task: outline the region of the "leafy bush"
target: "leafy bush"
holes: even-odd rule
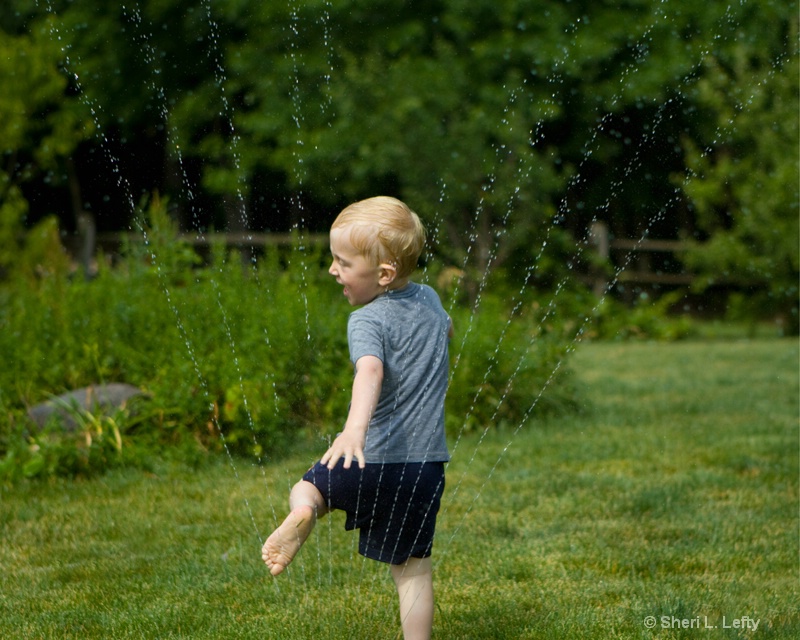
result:
[[[564,333],[565,325],[559,321],[555,324],[537,302],[529,301],[514,314],[501,296],[483,296],[476,311],[457,306],[450,311],[457,331],[451,347],[453,362],[446,417],[448,430],[451,434],[484,429],[488,426],[516,426],[527,417],[569,407],[575,404],[575,391],[565,364],[572,339]]]
[[[6,365],[0,373],[0,478],[90,473],[118,464],[149,465],[154,457],[166,454],[191,460],[225,447],[233,454],[265,458],[279,455],[293,442],[336,431],[346,416],[353,370],[348,359],[345,326],[350,309],[324,270],[326,256],[296,249],[269,252],[255,265],[247,264],[215,246],[209,266],[203,266],[191,247],[180,241],[162,206],[155,202],[142,242],[130,244],[113,268],[101,259],[99,271],[91,280],[73,271],[58,246],[57,228],[48,222],[33,232],[17,248],[19,268],[10,269],[0,288],[0,350]],[[572,392],[561,380],[567,343],[551,321],[543,324],[535,306],[529,303],[509,321],[508,305],[498,296],[484,296],[478,311],[456,306],[451,310],[457,331],[452,347],[454,367],[448,402],[448,430],[453,433],[494,424],[517,424],[531,412],[568,402]],[[113,412],[75,410],[72,417],[77,427],[67,430],[54,419],[43,428],[34,427],[25,410],[67,390],[108,382],[125,382],[141,388],[145,395]]]
[[[605,298],[592,309],[591,322],[586,331],[588,337],[619,340],[640,339],[677,340],[691,336],[695,330],[689,317],[684,315],[675,315],[669,310],[686,295],[682,289],[666,293],[655,299],[643,293],[631,307],[609,297]]]

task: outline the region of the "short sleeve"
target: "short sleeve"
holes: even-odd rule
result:
[[[385,362],[383,330],[382,322],[370,314],[359,312],[364,310],[351,314],[348,323],[348,341],[351,361],[354,365],[361,357],[369,355],[374,356]]]

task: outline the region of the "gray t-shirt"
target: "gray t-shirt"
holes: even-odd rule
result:
[[[366,436],[365,459],[370,463],[449,461],[444,428],[444,401],[448,383],[448,334],[451,322],[435,291],[429,287],[411,282],[403,289],[387,292],[351,314],[348,323],[348,338],[351,360],[354,364],[363,356],[370,355],[378,358],[383,362],[384,376],[380,397]]]

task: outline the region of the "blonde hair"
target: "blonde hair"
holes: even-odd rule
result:
[[[342,210],[332,224],[331,229],[350,228],[350,242],[354,249],[377,266],[383,263],[391,264],[397,271],[397,277],[401,279],[410,276],[416,267],[425,243],[426,232],[417,214],[401,201],[388,196],[379,196],[353,203]]]

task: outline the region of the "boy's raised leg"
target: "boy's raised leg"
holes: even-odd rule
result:
[[[284,521],[267,539],[262,548],[262,558],[273,576],[279,575],[291,562],[307,539],[314,527],[318,517],[324,515],[327,511],[323,498],[314,485],[305,481],[301,481],[293,487],[290,497],[290,506],[291,510]]]

